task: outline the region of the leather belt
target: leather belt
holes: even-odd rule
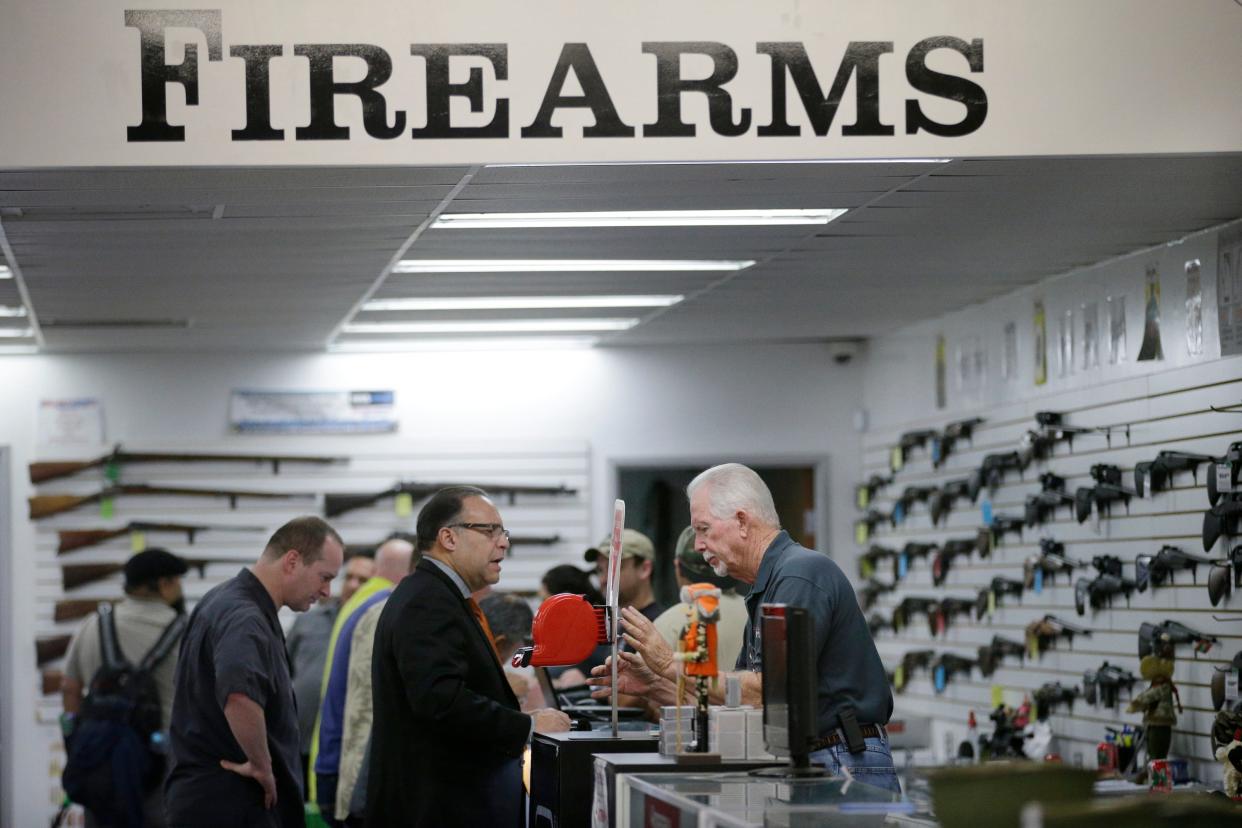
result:
[[[845,740],[840,730],[835,730],[831,733],[811,743],[808,752],[813,752],[837,746]],[[882,726],[871,724],[861,724],[860,730],[864,738],[879,738],[887,735]]]

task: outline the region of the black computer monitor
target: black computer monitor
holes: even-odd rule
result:
[[[761,608],[763,717],[765,742],[771,754],[790,757],[794,769],[809,769],[810,746],[818,737],[818,680],[814,648],[813,619],[806,609],[782,604],[763,604]]]

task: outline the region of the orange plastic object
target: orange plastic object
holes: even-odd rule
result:
[[[692,604],[694,609],[693,620],[687,624],[682,636],[684,653],[694,653],[698,657],[685,659],[685,674],[689,676],[716,677],[718,673],[717,654],[717,623],[719,616],[720,589],[709,583],[696,583],[683,588],[683,599]],[[706,653],[702,649],[699,632],[702,632],[706,645]]]
[[[534,618],[532,630],[532,646],[519,649],[511,661],[515,667],[531,666],[565,666],[578,664],[586,659],[598,644],[608,643],[607,628],[604,607],[594,607],[583,595],[564,593],[551,596],[542,602]]]

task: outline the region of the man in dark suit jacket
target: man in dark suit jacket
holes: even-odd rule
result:
[[[421,510],[417,523],[418,548],[425,557],[394,590],[379,620],[372,657],[374,718],[367,797],[367,826],[521,826],[523,817],[520,760],[533,732],[568,731],[569,718],[555,709],[523,714],[500,665],[489,628],[470,594],[497,582],[509,542],[498,511],[481,489],[451,486],[436,493]]]

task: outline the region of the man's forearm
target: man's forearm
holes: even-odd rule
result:
[[[252,766],[265,772],[271,772],[271,760],[267,741],[265,716],[262,708],[255,702],[243,694],[234,693],[229,695],[224,711],[225,716],[234,737]]]
[[[741,683],[741,704],[762,707],[762,674],[751,671],[739,671],[735,672],[721,672],[717,681],[709,684],[709,703],[722,705],[725,701],[726,679],[731,676],[738,677]],[[661,675],[660,685],[648,692],[647,697],[661,704],[676,704],[676,661],[670,675]]]

